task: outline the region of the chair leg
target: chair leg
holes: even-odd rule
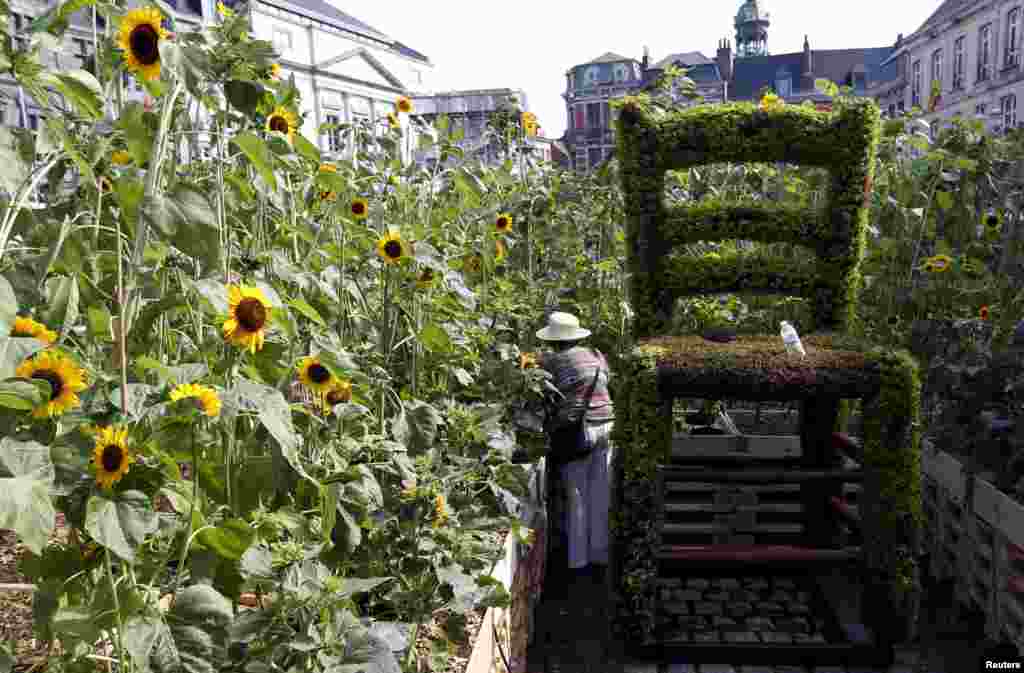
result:
[[[800,433],[803,468],[825,470],[832,468],[836,458],[836,453],[832,446],[831,438],[839,410],[839,400],[831,398],[811,398],[802,401],[800,412]],[[813,546],[830,547],[836,531],[829,501],[830,496],[838,495],[836,483],[822,482],[809,482],[801,486],[805,520],[805,534]]]

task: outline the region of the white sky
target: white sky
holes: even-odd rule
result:
[[[699,51],[713,60],[720,37],[734,41],[733,19],[742,1],[708,2],[686,0],[622,3],[608,1],[552,0],[545,2],[515,2],[491,0],[400,0],[396,3],[383,0],[330,0],[345,12],[427,56],[434,65],[434,89],[522,88],[545,136],[559,138],[567,126],[563,94],[566,70],[610,51],[640,60],[646,45],[654,62],[672,53]],[[909,35],[941,4],[939,0],[768,0],[764,5],[772,17],[768,40],[770,54],[801,51],[805,33],[813,50],[892,46],[898,33]]]

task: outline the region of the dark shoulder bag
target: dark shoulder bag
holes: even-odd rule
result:
[[[566,463],[581,459],[591,452],[591,448],[587,444],[584,426],[587,412],[602,369],[598,367],[593,380],[584,399],[583,409],[576,418],[572,418],[567,425],[548,431],[549,443],[549,455],[555,462]]]

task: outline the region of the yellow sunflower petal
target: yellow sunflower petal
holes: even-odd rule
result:
[[[93,455],[93,464],[96,470],[96,483],[107,490],[124,477],[135,459],[127,445],[127,429],[107,426],[101,429],[96,435],[96,442]]]
[[[161,66],[159,45],[160,41],[167,38],[169,34],[162,26],[163,15],[156,7],[144,7],[129,11],[121,21],[116,45],[123,51],[126,66],[129,70],[145,80],[154,80],[159,78]]]
[[[307,356],[301,359],[297,367],[297,371],[301,382],[312,391],[323,396],[334,386],[336,382],[330,370],[315,356]]]
[[[262,349],[266,330],[271,321],[271,304],[259,288],[233,285],[229,288],[229,314],[222,326],[222,332],[225,339],[233,345],[247,349],[252,353]]]
[[[266,126],[267,132],[275,132],[282,133],[288,136],[289,140],[293,139],[298,126],[298,116],[283,106],[279,106],[267,117]]]
[[[408,255],[408,247],[399,234],[390,231],[379,239],[377,247],[378,254],[385,263],[390,264],[396,263]]]
[[[40,353],[24,361],[16,370],[16,377],[39,380],[49,383],[51,390],[49,400],[34,409],[32,415],[36,418],[46,418],[60,415],[80,406],[81,402],[77,394],[87,388],[84,379],[84,371],[69,357],[57,351],[48,350]]]

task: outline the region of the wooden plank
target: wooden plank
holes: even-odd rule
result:
[[[781,545],[663,545],[658,554],[659,560],[716,561],[756,562],[769,563],[773,561],[785,562],[790,561],[813,562],[843,562],[860,560],[862,550],[858,547],[851,547],[843,549],[820,549]]]
[[[675,481],[664,484],[667,492],[715,492],[721,489],[720,485],[712,483],[692,481]],[[799,493],[799,486],[792,484],[754,484],[742,486],[742,490],[754,493]],[[700,472],[695,471],[686,477],[697,476]]]
[[[737,532],[742,533],[765,534],[801,534],[805,528],[800,524],[756,524],[752,527],[732,525],[726,525],[703,523],[665,523],[662,528],[663,533],[680,534],[717,534]]]
[[[862,481],[864,477],[864,470],[802,470],[798,469],[786,470],[707,470],[697,473],[667,467],[663,469],[666,481],[682,479],[692,479],[698,476],[700,481],[715,483],[784,483],[788,484],[821,481]]]
[[[748,512],[775,513],[791,513],[798,514],[803,512],[803,505],[799,503],[763,503],[755,505],[718,505],[710,503],[666,503],[663,508],[668,512],[711,512],[715,513]]]

